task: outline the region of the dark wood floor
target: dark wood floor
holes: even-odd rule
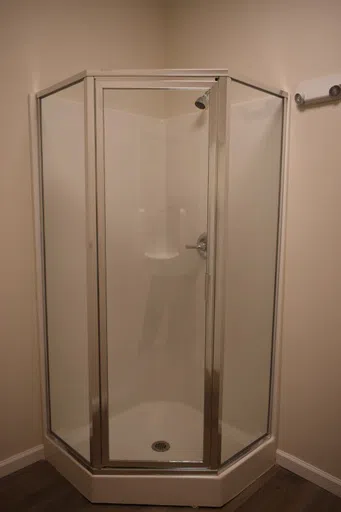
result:
[[[134,506],[102,505],[92,505],[50,465],[43,460],[13,474],[0,479],[0,512],[21,512],[25,511],[38,512],[46,511],[51,512],[158,512],[193,512],[192,508]],[[281,468],[275,468],[263,486],[251,494],[250,488],[240,495],[234,500],[220,509],[199,509],[203,512],[212,512],[219,510],[226,512],[333,512],[341,512],[341,499],[333,495],[311,483]]]

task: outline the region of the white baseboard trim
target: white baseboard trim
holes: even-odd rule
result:
[[[338,496],[341,497],[341,479],[338,478],[294,456],[280,450],[277,450],[276,455],[276,461],[278,465],[287,469],[313,483]]]
[[[42,444],[37,446],[13,456],[0,462],[0,478],[12,473],[44,458],[44,448]]]

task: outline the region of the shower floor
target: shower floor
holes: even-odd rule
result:
[[[192,460],[197,461],[202,460],[203,418],[198,411],[189,406],[180,403],[160,402],[143,403],[110,418],[109,429],[109,450],[111,459],[126,460],[138,460],[167,461]],[[151,446],[154,442],[161,440],[170,443],[170,449],[165,452],[155,452]]]
[[[162,461],[201,461],[203,457],[203,414],[186,404],[173,402],[159,402],[143,403],[119,414],[111,416],[109,423],[109,451],[111,460],[139,460]],[[227,458],[231,457],[244,448],[254,440],[254,436],[247,435],[237,429],[225,424],[223,428],[224,446],[228,446]],[[170,446],[169,450],[162,452],[157,452],[152,449],[152,444],[156,441],[166,441]]]
[[[143,403],[115,415],[112,414],[109,420],[109,454],[111,460],[128,461],[201,461],[203,457],[203,415],[197,410],[183,403],[158,401]],[[224,460],[228,459],[243,449],[259,437],[242,431],[224,422],[222,430],[222,444],[224,448]],[[58,432],[59,436],[88,460],[89,456],[89,428],[84,427],[69,431]],[[162,452],[157,452],[152,449],[152,444],[157,441],[166,441],[170,446],[169,450]]]

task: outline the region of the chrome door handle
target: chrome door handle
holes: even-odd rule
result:
[[[207,235],[206,233],[202,233],[198,238],[196,244],[194,245],[186,244],[185,247],[187,249],[196,249],[201,257],[205,259],[207,258]]]

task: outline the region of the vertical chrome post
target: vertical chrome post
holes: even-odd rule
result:
[[[272,345],[270,395],[269,400],[268,433],[276,437],[278,433],[278,402],[280,382],[281,336],[282,327],[283,305],[284,283],[285,240],[286,218],[286,213],[288,178],[287,170],[289,145],[288,146],[289,132],[290,110],[290,98],[283,96],[282,119],[281,163],[281,169],[279,199],[278,220],[277,245],[276,276],[274,302],[274,313]]]
[[[100,392],[99,336],[98,327],[98,268],[97,245],[97,220],[96,177],[95,132],[95,100],[94,77],[86,77],[84,86],[85,104],[85,148],[86,198],[87,254],[87,299],[88,321],[88,333],[89,385],[90,427],[90,460],[93,467],[100,468],[102,463],[101,444]]]
[[[225,336],[226,305],[227,273],[227,245],[228,241],[227,232],[228,193],[229,175],[229,149],[230,143],[229,134],[230,112],[230,97],[229,90],[232,82],[230,78],[219,78],[218,105],[219,111],[217,133],[217,180],[216,203],[216,247],[215,270],[215,300],[214,323],[214,345],[213,368],[213,406],[215,422],[212,428],[214,434],[211,447],[211,469],[218,469],[221,464],[222,432],[223,377],[224,371],[224,350],[226,341]]]
[[[227,89],[230,80],[222,76],[212,88],[210,94],[210,125],[209,158],[208,209],[208,260],[207,269],[210,279],[206,317],[206,368],[205,391],[205,423],[204,446],[204,460],[211,469],[217,469],[220,464],[221,440],[221,405],[222,357],[224,330],[224,256],[225,252],[224,219],[227,195],[225,189],[226,184],[227,160],[227,111],[226,106],[228,96]]]
[[[42,406],[43,428],[43,436],[46,436],[50,430],[50,403],[48,373],[48,358],[46,338],[46,320],[45,279],[44,238],[43,205],[42,182],[42,141],[41,118],[41,100],[37,98],[35,94],[29,94],[30,147],[32,182],[32,191],[34,210],[34,230],[35,252],[35,268],[37,279],[36,289],[37,311],[38,334],[41,380]]]
[[[210,467],[211,460],[212,426],[215,422],[212,416],[213,412],[213,364],[214,342],[214,299],[215,249],[216,197],[217,157],[217,129],[218,107],[218,82],[215,82],[210,90],[209,121],[208,162],[207,204],[207,252],[205,297],[206,301],[205,336],[205,372],[204,419],[203,461],[206,467]]]
[[[96,117],[95,121],[96,137],[96,159],[97,181],[97,235],[98,263],[99,317],[98,316],[99,325],[100,376],[101,406],[101,433],[102,465],[109,465],[109,422],[108,399],[108,358],[107,335],[107,310],[106,257],[106,228],[105,205],[105,175],[104,134],[104,88],[100,82],[96,79],[95,84],[95,107]]]

